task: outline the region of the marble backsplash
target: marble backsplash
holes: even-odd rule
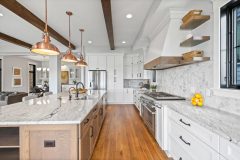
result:
[[[209,89],[213,88],[213,63],[214,62],[211,61],[207,62],[196,64],[179,67],[165,70],[161,70],[157,71],[157,77],[158,91],[161,91],[173,94],[184,97],[188,99],[190,99],[192,96],[194,92],[198,92],[202,93],[205,99],[205,105],[214,108],[231,113],[238,115],[240,115],[240,99],[236,99],[232,98],[216,96],[206,96],[206,90]]]

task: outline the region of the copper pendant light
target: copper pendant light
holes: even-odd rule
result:
[[[77,67],[86,67],[88,65],[84,59],[83,54],[83,49],[82,38],[83,40],[82,35],[84,31],[84,29],[80,29],[81,35],[81,46],[80,59],[76,64]]]
[[[37,42],[36,44],[32,46],[31,51],[31,52],[43,55],[59,55],[60,52],[59,51],[57,47],[51,43],[51,41],[48,33],[47,26],[47,0],[45,0],[45,27],[43,35],[43,40],[41,42]]]
[[[70,15],[71,17],[73,13],[69,11],[66,12],[66,13],[69,17],[69,44],[68,49],[66,53],[62,58],[62,61],[65,62],[69,62],[76,63],[78,61],[76,57],[72,52],[71,45],[70,40],[71,42],[71,36],[70,21]]]

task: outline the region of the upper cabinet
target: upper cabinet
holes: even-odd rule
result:
[[[89,55],[87,56],[88,62],[88,70],[106,70],[107,64],[107,57],[104,55]]]
[[[143,55],[139,54],[136,54],[132,55],[128,55],[124,56],[124,79],[143,79],[144,77]]]

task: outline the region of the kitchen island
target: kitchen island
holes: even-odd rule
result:
[[[0,159],[9,160],[49,160],[47,159],[55,160],[76,160],[81,159],[86,160],[90,159],[96,143],[105,115],[105,97],[106,91],[88,91],[87,95],[81,95],[79,100],[69,100],[68,93],[62,93],[34,99],[27,101],[5,106],[0,107]]]

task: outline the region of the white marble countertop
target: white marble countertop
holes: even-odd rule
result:
[[[192,106],[190,101],[182,101],[178,100],[170,101],[158,101],[154,100],[156,101],[156,103],[160,104],[164,107],[167,107],[185,116],[191,120],[195,122],[201,126],[219,135],[224,138],[225,138],[234,143],[240,146],[240,116],[239,116],[222,111],[212,108],[206,106],[202,107],[196,107]]]
[[[80,124],[87,115],[98,102],[107,91],[88,91],[87,95],[91,95],[92,99],[82,100],[74,100],[74,94],[71,101],[69,100],[68,93],[62,93],[48,96],[34,99],[14,104],[3,106],[0,107],[0,125],[18,125],[41,124]]]

